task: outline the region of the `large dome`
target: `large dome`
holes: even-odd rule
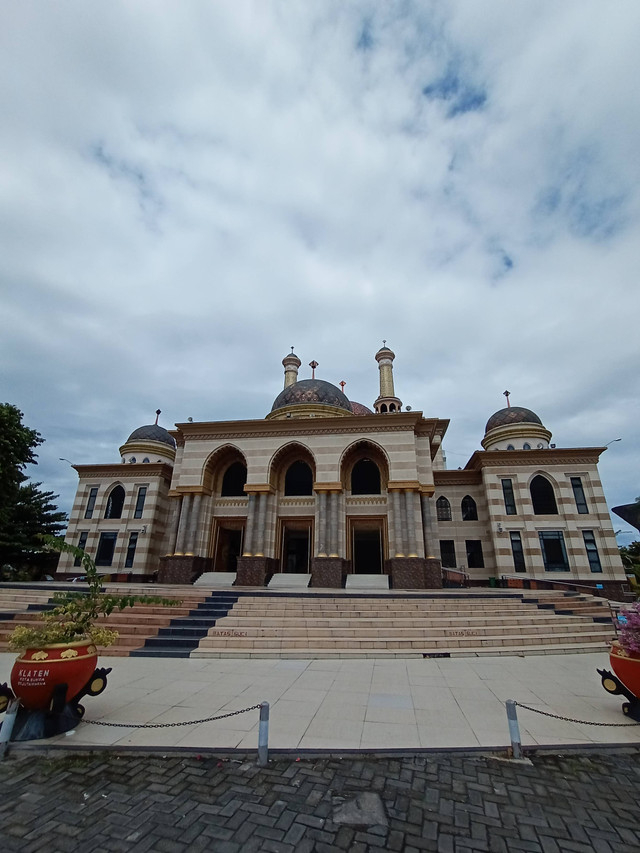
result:
[[[285,388],[276,398],[272,407],[272,412],[293,405],[311,405],[318,404],[342,409],[350,413],[352,412],[351,405],[347,397],[337,387],[330,383],[319,379],[300,380]]]
[[[524,407],[510,406],[502,409],[494,413],[487,422],[485,430],[485,434],[491,430],[499,427],[511,425],[519,423],[527,423],[536,424],[542,426],[540,418],[532,411]]]
[[[176,442],[166,429],[156,424],[142,426],[133,431],[127,440],[127,443],[133,441],[154,441],[161,442],[168,445],[174,449],[176,446]]]
[[[353,413],[358,416],[364,416],[368,415],[373,414],[372,410],[363,404],[354,401],[350,401],[350,406]]]

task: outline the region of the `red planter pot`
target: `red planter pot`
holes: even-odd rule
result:
[[[70,643],[51,645],[41,649],[35,648],[28,649],[15,660],[11,675],[11,685],[16,696],[24,707],[30,710],[48,710],[54,688],[61,684],[67,684],[67,701],[77,695],[88,682],[96,668],[97,658],[97,649],[90,640],[82,640]]]
[[[617,641],[613,641],[610,651],[610,661],[612,670],[619,679],[636,697],[640,699],[640,654],[632,652],[626,652]]]

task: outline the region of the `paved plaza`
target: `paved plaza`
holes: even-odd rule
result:
[[[101,658],[101,664],[114,667],[104,694],[84,699],[87,720],[135,724],[188,722],[253,706],[263,701],[270,702],[270,746],[279,749],[311,750],[479,748],[503,749],[510,744],[504,701],[508,699],[554,714],[583,721],[617,724],[628,722],[621,712],[622,699],[604,691],[596,670],[609,665],[607,653],[443,659],[356,659],[346,660]],[[106,727],[81,723],[74,732],[48,741],[78,748],[95,745],[252,749],[257,747],[258,711],[196,725],[161,728]],[[518,709],[522,743],[526,746],[617,744],[640,744],[640,726],[594,726],[560,720]],[[0,654],[0,682],[8,680],[14,655]]]
[[[438,659],[271,660],[103,658],[101,664],[114,666],[105,693],[85,700],[86,720],[124,724],[116,727],[80,723],[75,731],[46,741],[12,745],[0,768],[3,795],[0,801],[0,835],[5,851],[60,853],[104,851],[191,851],[301,853],[340,851],[511,851],[627,853],[640,851],[638,792],[640,785],[640,726],[625,725],[620,699],[605,692],[595,669],[608,665],[606,653],[517,657]],[[270,702],[270,761],[266,768],[257,768],[258,710],[194,725],[149,728],[125,725],[187,722],[247,708],[264,700]],[[618,725],[592,726],[517,709],[527,758],[522,763],[505,758],[509,739],[504,702],[507,698],[560,716]],[[0,681],[8,679],[14,656],[0,655]]]
[[[471,851],[551,853],[637,853],[640,849],[640,823],[638,819],[639,749],[629,748],[623,751],[563,755],[535,754],[530,763],[515,763],[478,754],[434,753],[402,757],[279,758],[260,770],[253,760],[212,755],[119,753],[111,750],[80,755],[58,751],[47,757],[17,750],[3,764],[0,826],[3,850],[9,853],[59,853],[117,851],[173,853],[212,851],[219,853],[312,853],[387,851],[454,853]]]

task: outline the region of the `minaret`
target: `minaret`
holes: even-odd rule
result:
[[[377,413],[382,413],[397,412],[401,411],[402,403],[400,399],[395,396],[393,377],[393,362],[395,355],[391,349],[386,346],[386,341],[383,341],[383,347],[376,353],[375,358],[379,365],[380,377],[380,395],[374,403],[374,408]]]
[[[294,352],[292,346],[291,351],[283,360],[282,363],[285,369],[284,389],[296,383],[298,379],[298,370],[301,365],[301,361]]]

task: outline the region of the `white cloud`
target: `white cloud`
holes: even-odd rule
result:
[[[635,42],[640,13],[637,3],[556,2],[482,3],[268,2],[98,2],[22,3],[5,12],[0,59],[3,80],[0,189],[3,298],[0,345],[5,371],[4,397],[24,408],[27,421],[46,436],[37,477],[69,499],[74,487],[56,457],[82,462],[115,460],[119,444],[160,406],[163,421],[263,416],[282,385],[280,360],[292,343],[305,363],[317,358],[321,377],[347,380],[347,395],[368,404],[378,393],[374,351],[385,336],[395,348],[397,391],[414,408],[452,420],[447,442],[455,468],[478,446],[486,420],[509,387],[514,402],[537,410],[560,444],[599,444],[621,436],[603,458],[603,477],[612,505],[635,497],[638,461],[637,296],[640,119],[635,89],[640,65]]]

